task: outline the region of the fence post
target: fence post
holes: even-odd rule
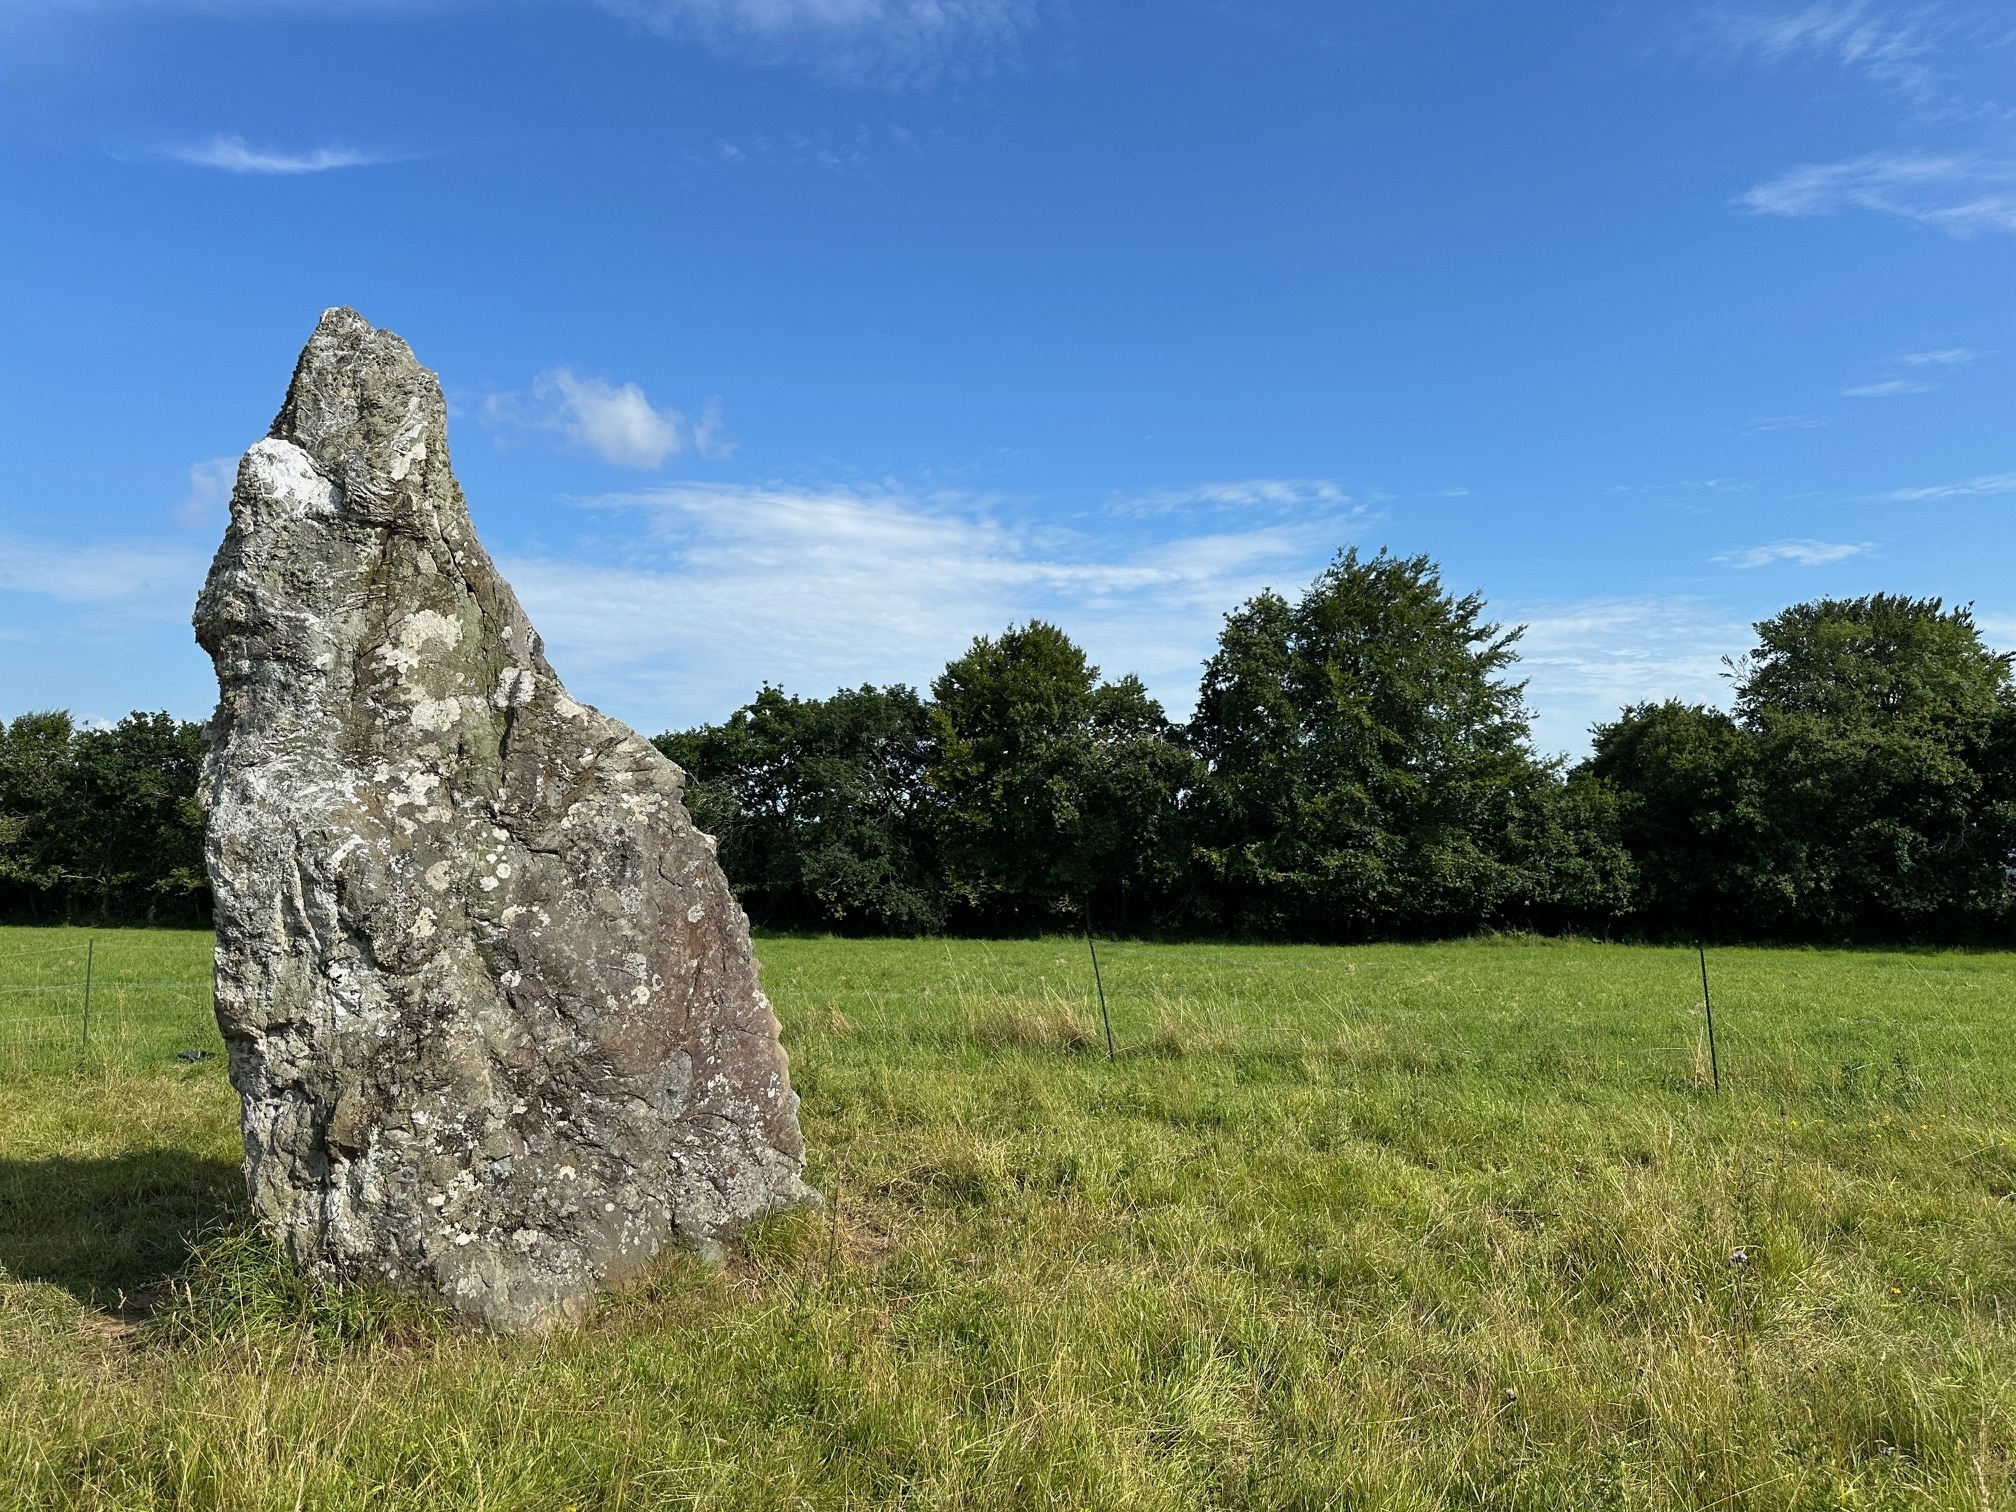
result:
[[[1708,972],[1705,955],[1705,943],[1697,940],[1708,1040],[1711,1057],[1711,1070],[1714,1091],[1719,1095],[1719,1062],[1717,1054]]]
[[[1106,1042],[1110,1062],[1116,1059],[1114,1041],[1093,934],[1088,898],[1084,908],[1087,941],[1094,972]]]
[[[87,937],[87,969],[84,987],[82,1049],[84,1054],[88,1055],[90,1016],[93,970],[95,951],[95,937]]]

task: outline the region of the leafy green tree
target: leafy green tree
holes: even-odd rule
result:
[[[1968,609],[1946,609],[1940,600],[1881,594],[1797,605],[1758,626],[1760,644],[1737,666],[1736,715],[1756,741],[1760,788],[1762,858],[1748,900],[1771,931],[1834,938],[1948,939],[1993,932],[2005,923],[2010,909],[2010,863],[2016,856],[2016,817],[2000,794],[1994,757],[2016,708],[2007,661],[1984,646]]]
[[[661,735],[654,743],[689,772],[687,802],[697,824],[718,837],[722,863],[749,912],[761,922],[909,933],[932,932],[943,925],[944,906],[924,776],[929,738],[927,707],[912,689],[863,687],[820,700],[795,698],[769,686],[723,724]]]
[[[1563,774],[1560,761],[1536,763],[1540,776],[1520,783],[1516,802],[1510,804],[1503,853],[1517,885],[1483,922],[1557,933],[1583,931],[1607,934],[1630,909],[1637,868],[1619,833],[1619,815],[1615,792],[1581,771]]]
[[[1033,620],[996,638],[980,637],[933,682],[931,786],[938,797],[946,881],[967,919],[993,927],[1033,927],[1073,920],[1087,903],[1107,928],[1148,922],[1183,874],[1182,798],[1198,769],[1157,704],[1133,675],[1107,684],[1068,635],[1053,625]]]
[[[85,918],[100,922],[197,922],[208,914],[209,895],[202,854],[202,821],[196,794],[202,747],[199,726],[161,714],[134,713],[108,729],[76,730],[67,712],[20,715],[7,726],[0,742],[0,879],[10,912],[36,917]]]
[[[1755,627],[1760,644],[1735,664],[1737,716],[1754,729],[1775,718],[1809,716],[1842,728],[1903,727],[1920,720],[1950,721],[1992,717],[2009,706],[2011,687],[2008,660],[1985,647],[1969,608],[1946,609],[1939,598],[1919,599],[1881,593],[1848,600],[1824,599],[1793,606]]]
[[[1621,856],[1599,833],[1607,819],[1601,794],[1566,795],[1556,773],[1532,754],[1522,684],[1506,680],[1518,634],[1485,621],[1481,597],[1451,595],[1427,557],[1361,556],[1346,549],[1297,602],[1265,592],[1228,616],[1216,653],[1207,664],[1189,740],[1209,766],[1194,806],[1201,913],[1222,928],[1323,938],[1450,930],[1596,907],[1618,891]],[[1565,851],[1578,863],[1555,875]]]
[[[4,883],[9,914],[35,916],[47,907],[58,907],[66,892],[65,860],[70,827],[68,785],[74,727],[66,711],[42,711],[19,715],[0,730],[0,883]]]
[[[1587,774],[1614,795],[1617,836],[1632,859],[1637,889],[1629,904],[1637,927],[1666,937],[1713,938],[1744,933],[1755,926],[1745,905],[1749,886],[1758,868],[1762,813],[1756,742],[1732,717],[1720,710],[1670,701],[1629,706],[1616,721],[1596,727]]]
[[[70,857],[77,896],[90,899],[98,916],[152,920],[197,918],[208,911],[208,888],[203,856],[203,822],[196,794],[202,755],[200,726],[160,713],[133,713],[110,729],[85,731],[73,741],[70,790],[76,823]]]
[[[1617,793],[1621,835],[1637,863],[1637,923],[1650,932],[1848,940],[1950,940],[2006,933],[2011,915],[2011,862],[2016,859],[2016,706],[2007,661],[1984,646],[1968,609],[1947,609],[1940,600],[1880,594],[1796,605],[1757,625],[1758,646],[1734,664],[1735,715],[1671,704],[1637,706],[1598,731],[1590,772]]]

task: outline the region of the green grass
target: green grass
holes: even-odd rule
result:
[[[221,1054],[222,1046],[211,1011],[210,936],[191,931],[0,928],[0,1082],[45,1078],[60,1072],[144,1066],[195,1049]],[[88,969],[90,1019],[87,1039],[84,1017]]]
[[[780,938],[758,942],[794,1061],[815,1179],[832,1203],[753,1231],[717,1270],[676,1255],[578,1330],[535,1341],[473,1335],[409,1299],[308,1286],[248,1230],[236,1173],[235,1102],[218,1061],[177,1062],[196,1042],[181,1000],[129,998],[128,1028],[79,1061],[24,1059],[0,1083],[0,1506],[365,1508],[920,1507],[2016,1508],[2016,1047],[2016,955],[1734,951],[1712,955],[1723,1095],[1712,1095],[1690,952],[1526,941],[1353,949],[1111,947],[1101,952],[1121,1057],[1107,1062],[1082,942],[865,942]],[[99,937],[128,982],[202,980],[208,937],[164,932]],[[72,937],[18,930],[0,936],[0,982],[43,982],[34,952]]]

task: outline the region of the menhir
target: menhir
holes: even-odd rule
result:
[[[802,1181],[803,1147],[776,1018],[759,986],[745,919],[681,801],[683,773],[631,730],[570,698],[543,656],[539,638],[479,544],[449,462],[440,385],[399,338],[340,308],[320,319],[271,431],[241,462],[226,535],[194,615],[222,687],[203,775],[217,932],[216,1006],[242,1102],[247,1181],[256,1211],[299,1259],[322,1274],[428,1290],[489,1327],[530,1330],[582,1312],[596,1289],[621,1284],[670,1241],[712,1250],[733,1226],[817,1197]]]

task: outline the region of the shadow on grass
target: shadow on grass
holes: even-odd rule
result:
[[[57,1156],[33,1160],[0,1159],[0,1266],[16,1280],[52,1283],[88,1305],[111,1308],[164,1282],[186,1263],[196,1237],[223,1224],[248,1218],[242,1175],[236,1164],[169,1148],[94,1159]]]

